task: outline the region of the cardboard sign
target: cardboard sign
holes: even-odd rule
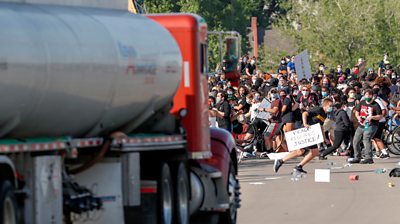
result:
[[[295,130],[288,132],[285,133],[285,137],[287,142],[289,152],[290,151],[292,151],[314,145],[320,143],[322,143],[324,140],[320,124],[316,124],[314,125],[313,125],[308,128],[303,128]]]
[[[270,113],[266,112],[259,112],[256,117],[264,120],[268,120],[271,116]],[[271,108],[271,103],[267,99],[263,99],[263,100],[260,105],[259,108]]]
[[[329,183],[330,181],[330,170],[328,169],[315,169],[315,182],[324,182]]]
[[[295,67],[298,78],[298,80],[305,78],[309,80],[310,80],[312,76],[310,63],[309,62],[308,56],[308,52],[309,51],[305,50],[299,54],[295,56]]]

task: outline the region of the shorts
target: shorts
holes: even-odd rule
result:
[[[278,133],[279,133],[282,126],[278,123],[270,123],[270,124],[267,128],[266,133],[265,131],[265,136],[267,136],[270,140]]]
[[[318,145],[316,145],[318,144],[314,145],[303,148],[304,151],[303,156],[307,155],[312,149],[318,149]]]
[[[387,123],[379,122],[377,130],[374,136],[373,135],[373,139],[375,138],[380,139],[382,140],[383,138],[382,137],[383,131],[385,127],[385,124]]]
[[[282,118],[282,123],[294,123],[295,121],[294,117],[293,112],[290,112],[288,113],[283,116],[282,116],[281,120]]]

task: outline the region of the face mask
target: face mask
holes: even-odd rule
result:
[[[329,85],[329,83],[323,83],[323,86],[328,87]]]
[[[303,96],[308,96],[309,92],[307,91],[302,91]]]
[[[216,97],[216,102],[217,104],[220,103],[221,99],[221,97]]]
[[[298,90],[294,90],[293,93],[294,96],[297,96],[299,92]]]
[[[343,70],[340,68],[338,68],[337,71],[340,72]]]
[[[252,80],[253,86],[256,82],[256,79],[254,79]]]
[[[231,83],[227,83],[227,87],[231,87],[232,86]]]
[[[233,93],[234,92],[229,92],[231,91],[227,92],[228,95],[232,95]]]
[[[321,71],[324,71],[324,67],[319,67],[320,72]]]
[[[355,93],[349,93],[349,97],[351,98],[355,98]]]
[[[246,103],[249,104],[251,104],[251,100],[247,99],[246,98]]]
[[[253,65],[255,64],[255,61],[253,60],[252,59],[250,63]]]
[[[279,99],[279,94],[272,94],[271,96],[271,100],[274,100]]]
[[[329,107],[327,110],[328,114],[329,113],[333,111],[333,107]]]
[[[372,100],[372,98],[370,97],[366,97],[364,98],[367,102],[371,102]]]
[[[328,95],[328,93],[326,92],[321,92],[322,97],[327,97]]]
[[[285,60],[283,60],[282,59],[281,64],[285,64]]]
[[[260,96],[256,95],[258,96],[255,96],[255,100],[258,101],[260,100]]]

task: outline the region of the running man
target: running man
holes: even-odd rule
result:
[[[305,156],[298,165],[295,166],[294,171],[302,172],[303,173],[307,173],[303,168],[304,164],[305,165],[315,157],[319,155],[318,145],[313,145],[305,148],[292,151],[282,159],[275,160],[273,168],[275,172],[278,172],[279,168],[287,161],[294,158],[304,155]],[[332,106],[333,102],[330,98],[327,98],[322,101],[322,107],[315,107],[308,111],[302,112],[302,119],[305,129],[312,125],[320,123],[322,129],[323,124],[327,116],[327,112],[334,111]],[[323,134],[325,142],[330,141],[325,138]],[[321,133],[324,133],[323,129]]]

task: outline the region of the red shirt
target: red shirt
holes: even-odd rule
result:
[[[275,113],[271,113],[271,120],[270,118],[271,122],[273,122],[280,123],[281,121],[281,117],[282,103],[280,99],[277,99],[271,102],[271,109],[275,107],[278,107],[278,111]]]

